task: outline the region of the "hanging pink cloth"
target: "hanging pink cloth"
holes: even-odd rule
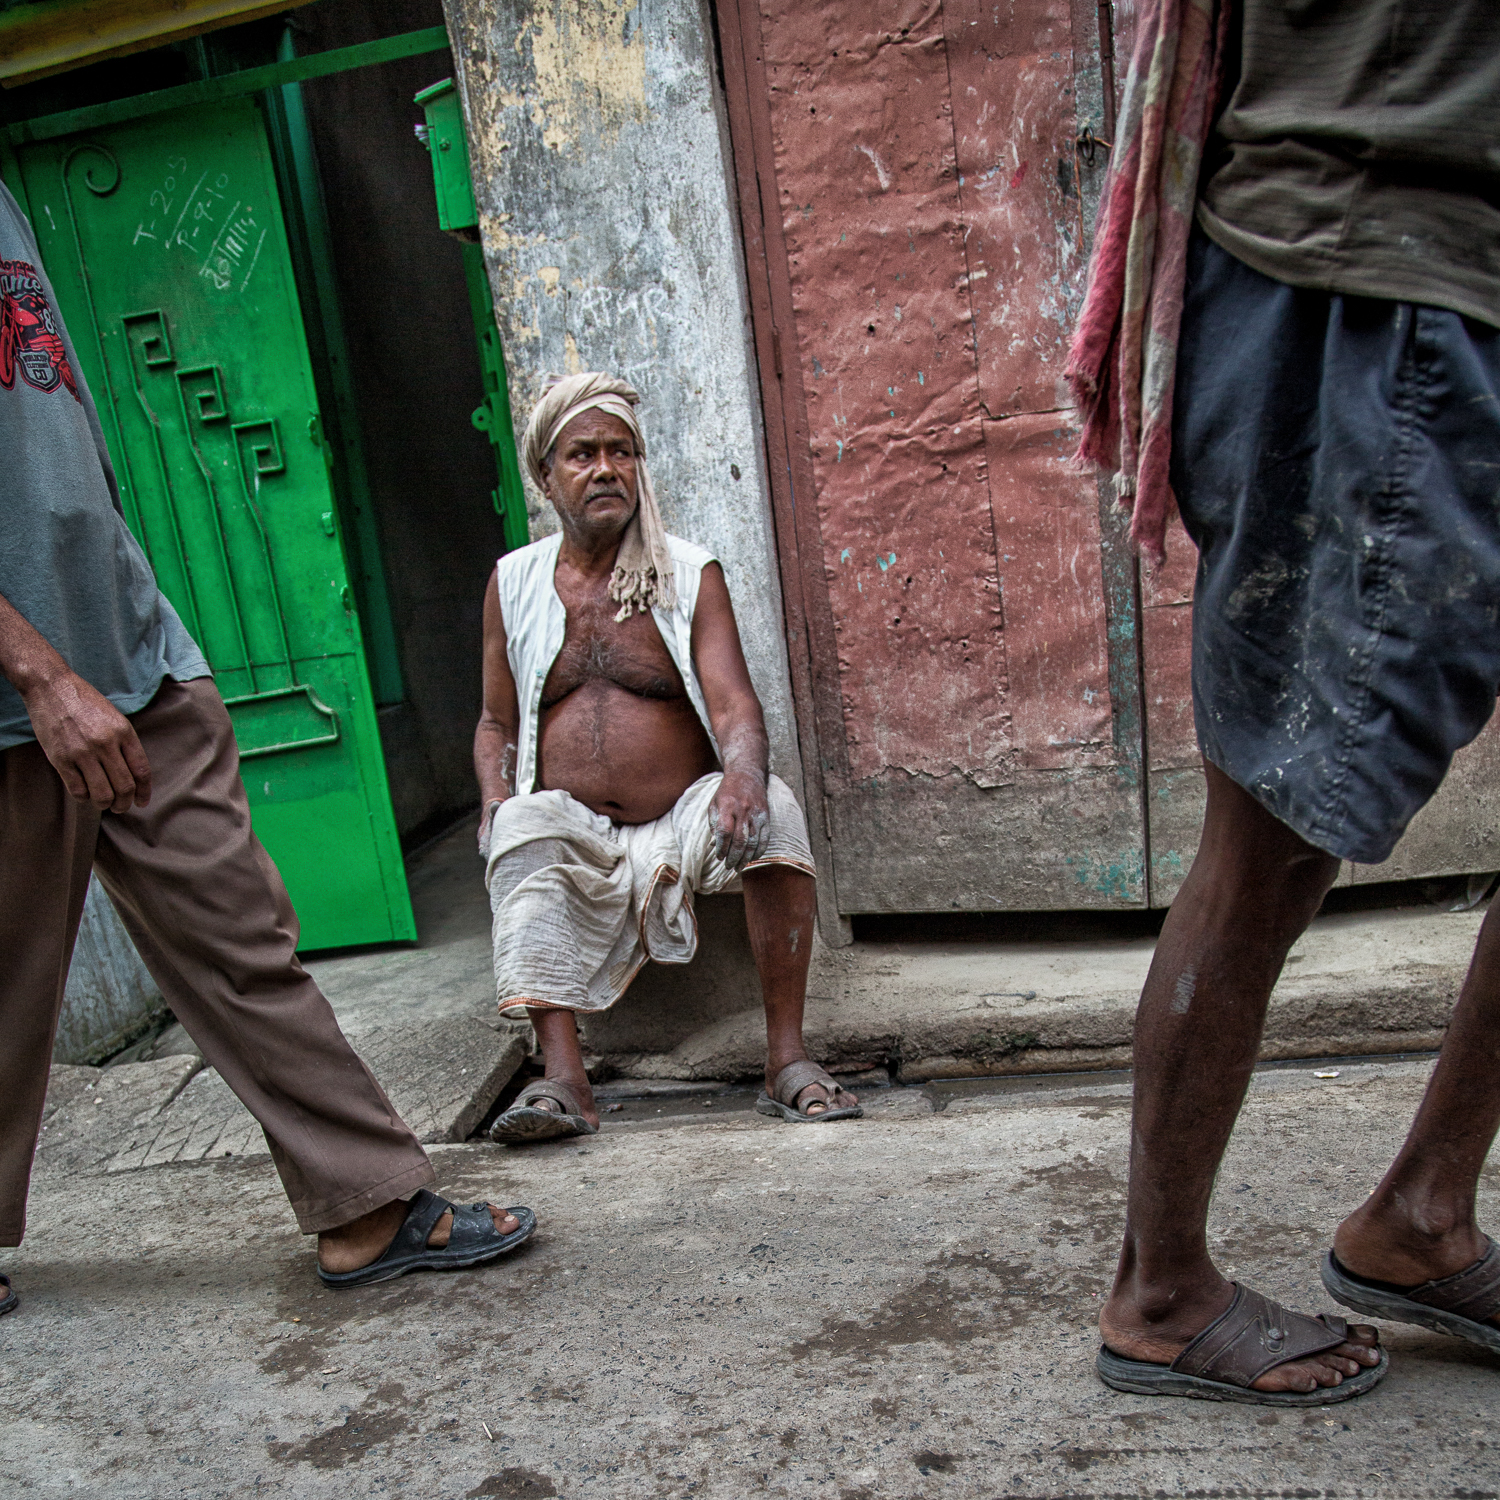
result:
[[[1154,564],[1163,561],[1166,527],[1176,507],[1169,480],[1172,404],[1186,265],[1200,167],[1219,92],[1233,0],[1141,0],[1135,49],[1100,205],[1086,295],[1065,372],[1078,406],[1083,433],[1077,457],[1114,476],[1121,501],[1133,503],[1131,538]]]

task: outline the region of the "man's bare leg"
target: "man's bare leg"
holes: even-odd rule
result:
[[[747,925],[763,993],[768,1035],[766,1085],[769,1091],[777,1073],[791,1062],[807,1058],[802,1032],[806,985],[816,907],[814,878],[790,866],[772,865],[746,872],[743,878]],[[584,1118],[597,1127],[599,1119],[584,1066],[574,1013],[566,1010],[533,1009],[528,1012],[545,1060],[545,1076],[568,1083],[584,1105]],[[813,1115],[826,1110],[827,1091],[817,1084],[802,1092],[812,1097],[805,1110]],[[536,1108],[553,1108],[552,1101],[537,1099]]]
[[[600,1121],[584,1063],[574,1012],[565,1009],[537,1008],[528,1011],[544,1060],[544,1076],[568,1084],[582,1105],[582,1117],[597,1129]],[[557,1101],[543,1097],[532,1100],[532,1107],[566,1114]]]
[[[1166,1364],[1227,1308],[1234,1294],[1207,1254],[1206,1223],[1214,1179],[1253,1071],[1271,990],[1292,944],[1309,924],[1337,873],[1339,861],[1307,844],[1214,766],[1207,765],[1208,803],[1200,850],[1164,924],[1138,1010],[1135,1030],[1133,1141],[1125,1238],[1115,1285],[1099,1321],[1105,1344],[1123,1357]],[[1377,1361],[1374,1330],[1355,1326],[1349,1342],[1323,1354],[1277,1367],[1253,1383],[1261,1391],[1302,1391],[1335,1384]]]
[[[1472,963],[1451,1019],[1439,1060],[1405,1144],[1371,1197],[1339,1226],[1334,1247],[1339,1261],[1357,1276],[1407,1286],[1453,1274],[1474,1264],[1485,1253],[1485,1237],[1474,1221],[1477,1180],[1500,1123],[1500,917],[1493,904],[1482,926]]]
[[[762,988],[767,1030],[766,1092],[771,1092],[777,1074],[792,1062],[808,1058],[803,1039],[804,1008],[816,909],[815,878],[788,865],[767,865],[744,873],[743,884],[749,937]],[[798,1107],[810,1116],[827,1111],[828,1091],[816,1083],[798,1094]]]
[[[407,1217],[407,1202],[398,1198],[349,1223],[318,1234],[318,1260],[321,1268],[331,1273],[343,1273],[361,1268],[378,1259],[390,1245]],[[450,1210],[441,1216],[428,1236],[427,1243],[430,1248],[441,1248],[447,1245],[451,1232],[453,1215]],[[519,1221],[502,1208],[490,1205],[491,1215],[498,1231],[505,1236],[519,1228]]]

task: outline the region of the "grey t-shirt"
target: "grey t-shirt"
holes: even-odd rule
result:
[[[99,420],[28,224],[10,192],[0,183],[0,531],[0,593],[54,647],[73,670],[127,715],[147,705],[167,675],[181,682],[211,674],[207,663],[157,584],[152,569],[126,524]],[[0,676],[0,750],[35,738],[25,705],[13,686]]]
[[[1239,74],[1217,126],[1197,213],[1204,230],[1222,247],[1258,271],[1295,286],[1440,306],[1500,327],[1500,0],[1237,0],[1241,11]]]

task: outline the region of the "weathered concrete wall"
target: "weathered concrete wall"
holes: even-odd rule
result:
[[[613,370],[638,386],[655,481],[669,529],[712,548],[724,564],[755,682],[766,710],[774,770],[800,788],[754,362],[710,20],[698,0],[661,0],[648,8],[635,0],[445,0],[465,107],[481,226],[509,368],[518,437],[548,375],[594,368]],[[531,495],[533,536],[554,529],[550,506]]]
[[[59,1063],[96,1063],[128,1044],[165,1011],[165,1002],[138,955],[110,901],[96,881],[91,881],[71,966],[52,1057]]]

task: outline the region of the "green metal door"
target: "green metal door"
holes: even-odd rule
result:
[[[21,195],[97,403],[118,472],[128,521],[145,547],[165,592],[208,657],[234,723],[256,830],[286,878],[308,950],[416,937],[320,423],[265,125],[256,102],[241,98],[18,147]]]

